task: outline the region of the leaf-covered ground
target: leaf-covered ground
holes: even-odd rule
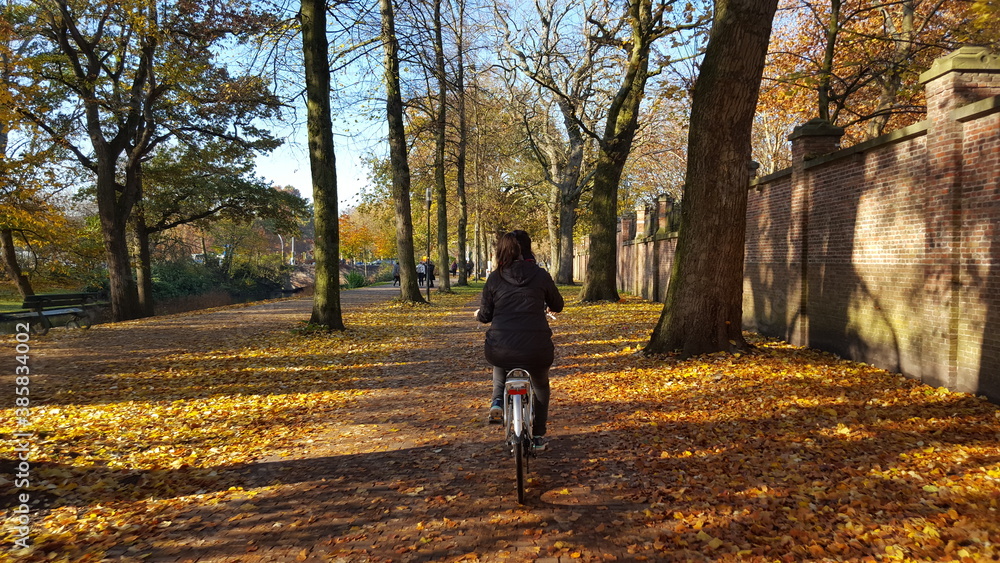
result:
[[[1000,410],[979,398],[928,387],[869,366],[759,338],[752,354],[707,356],[685,361],[638,356],[662,306],[634,300],[600,306],[571,303],[553,324],[557,342],[549,450],[532,462],[528,504],[516,505],[511,462],[497,430],[483,423],[490,377],[480,349],[485,328],[473,321],[475,291],[435,296],[431,306],[404,306],[384,301],[393,291],[369,289],[344,292],[346,334],[299,331],[311,304],[304,298],[69,331],[57,329],[33,341],[32,551],[12,551],[14,517],[9,509],[3,531],[4,555],[26,561],[738,561],[1000,561]],[[4,440],[4,506],[13,506],[13,440]],[[0,411],[0,429],[8,439],[18,429],[11,409]]]

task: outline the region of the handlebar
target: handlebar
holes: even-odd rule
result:
[[[546,317],[551,320],[557,320],[557,319],[556,315],[551,312],[548,308],[546,308],[545,313]],[[478,317],[480,309],[478,308],[473,312],[473,317],[478,319]]]

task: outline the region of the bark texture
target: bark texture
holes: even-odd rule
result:
[[[748,348],[742,334],[742,296],[746,211],[751,159],[751,130],[771,27],[778,0],[723,0],[717,3],[717,11],[705,57],[693,96],[685,191],[682,206],[682,221],[676,256],[663,312],[646,349],[647,353],[681,352],[683,356],[722,351],[733,351]]]
[[[585,302],[608,301],[616,302],[620,299],[617,289],[617,239],[618,195],[620,180],[638,128],[638,116],[649,76],[650,54],[653,43],[665,34],[665,30],[656,25],[651,0],[635,0],[629,4],[628,17],[631,34],[630,46],[623,81],[611,102],[603,135],[599,142],[600,149],[593,175],[593,197],[590,205],[593,220],[588,261],[580,299]]]
[[[400,297],[402,301],[425,302],[417,282],[413,237],[413,229],[410,200],[410,174],[407,157],[407,150],[399,74],[399,47],[396,35],[394,9],[392,0],[380,0],[383,48],[385,55],[385,74],[389,147],[390,151],[390,167],[392,179],[392,191],[396,220],[396,234],[397,252],[400,264]]]
[[[316,276],[315,293],[310,322],[334,330],[344,330],[340,299],[339,234],[337,184],[330,103],[330,71],[328,57],[328,42],[326,34],[326,0],[301,0],[301,14],[304,58],[307,90],[308,122],[308,139],[314,198]]]
[[[3,259],[5,269],[8,275],[15,284],[22,298],[35,294],[27,276],[24,275],[17,260],[16,252],[13,237],[13,230],[5,228],[0,230],[0,253]]]

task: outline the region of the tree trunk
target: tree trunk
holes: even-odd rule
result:
[[[84,104],[88,133],[95,153],[97,205],[109,277],[109,295],[113,322],[142,318],[144,313],[139,301],[138,287],[131,267],[127,236],[131,214],[141,198],[138,170],[142,163],[125,155],[124,185],[118,182],[118,162],[125,152],[128,135],[119,132],[110,143],[105,139],[100,102],[90,93],[91,98],[85,98]],[[135,83],[143,83],[145,78],[137,78]],[[131,123],[139,120],[132,118]]]
[[[8,228],[4,228],[0,230],[0,253],[2,253],[3,262],[8,275],[16,285],[19,292],[23,298],[35,294],[27,276],[23,274],[17,259],[16,251],[13,239],[13,230]]]
[[[584,186],[580,184],[584,176],[584,162],[586,141],[580,126],[575,117],[573,106],[564,101],[560,101],[559,105],[568,139],[566,150],[565,166],[559,179],[559,200],[558,239],[557,246],[559,254],[557,258],[556,283],[569,285],[573,283],[573,258],[574,246],[573,235],[577,217],[577,208]]]
[[[545,205],[546,213],[546,228],[550,251],[550,261],[552,265],[552,269],[558,269],[559,245],[558,231],[559,227],[558,223],[560,214],[560,203],[561,199],[559,190],[556,185],[552,185],[549,190],[548,199]]]
[[[882,7],[889,30],[889,36],[893,44],[893,54],[889,67],[877,80],[880,92],[878,104],[875,109],[876,114],[869,126],[869,137],[874,138],[883,135],[892,115],[892,111],[898,103],[899,94],[903,84],[903,79],[902,75],[908,61],[912,59],[916,35],[915,22],[915,6],[913,0],[905,0],[900,3],[901,15],[900,22],[897,27],[888,11],[888,7]]]
[[[818,115],[822,119],[834,124],[835,117],[831,117],[833,63],[836,50],[837,41],[841,27],[840,17],[841,5],[841,0],[831,0],[830,17],[825,34],[824,55],[819,74],[819,83],[817,88],[818,98]]]
[[[407,157],[407,147],[405,137],[405,126],[400,87],[398,42],[395,31],[394,12],[392,0],[380,0],[383,46],[385,54],[385,77],[387,100],[387,115],[390,156],[390,170],[392,178],[392,190],[396,219],[396,235],[397,251],[400,264],[400,299],[405,302],[426,302],[421,295],[417,281],[414,254],[413,231],[410,198],[410,174]]]
[[[437,212],[437,239],[438,257],[437,280],[439,292],[450,292],[448,233],[447,200],[447,190],[445,168],[447,109],[447,91],[441,10],[442,0],[434,0],[434,31],[435,73],[438,84],[438,104],[435,131],[435,177]]]
[[[34,294],[29,280],[23,273],[17,260],[17,254],[13,239],[13,229],[6,226],[0,229],[0,254],[4,263],[4,267],[9,276],[16,286],[22,298]],[[0,158],[7,159],[10,125],[3,122],[0,126]],[[9,89],[11,84],[14,65],[8,64],[9,58],[5,54],[2,60],[3,64],[2,74],[0,78],[5,88]]]
[[[457,42],[457,66],[456,81],[457,111],[459,124],[457,153],[456,158],[456,171],[457,181],[456,188],[459,208],[457,229],[458,245],[458,277],[456,285],[461,286],[468,286],[467,256],[468,206],[466,190],[467,138],[468,132],[465,111],[464,62],[464,0],[459,0],[459,18]]]
[[[751,131],[771,28],[778,0],[720,0],[703,63],[693,93],[688,150],[688,161],[679,240],[663,312],[646,349],[647,353],[681,352],[684,357],[711,352],[743,350],[748,347],[742,335],[742,303],[747,194],[750,179]]]
[[[127,237],[130,216],[140,197],[137,176],[134,169],[126,169],[124,186],[117,181],[117,161],[123,152],[120,141],[113,144],[104,141],[98,106],[96,102],[86,102],[88,132],[93,145],[96,163],[96,186],[98,215],[104,246],[109,278],[109,296],[113,321],[124,321],[143,317],[143,310],[140,305],[138,289],[131,265]],[[139,162],[132,162],[135,167]]]
[[[109,297],[112,309],[112,317],[114,321],[121,321],[142,318],[144,315],[139,303],[138,290],[129,258],[129,250],[125,234],[126,228],[123,224],[116,222],[106,226],[102,221],[102,233],[104,241],[106,258],[109,276],[110,293]]]
[[[638,127],[638,115],[649,73],[649,56],[652,44],[657,38],[650,27],[653,20],[651,0],[633,0],[629,5],[628,19],[632,34],[632,43],[622,83],[611,103],[593,176],[593,198],[591,204],[593,220],[589,258],[580,300],[587,302],[608,301],[616,302],[620,299],[617,290],[617,232],[619,183]]]
[[[564,200],[560,207],[559,227],[558,236],[559,240],[558,245],[559,255],[557,263],[556,284],[573,285],[574,231],[577,215],[576,208],[580,197],[579,193],[568,202]]]
[[[110,297],[113,321],[121,321],[142,318],[143,312],[139,304],[138,291],[130,261],[127,239],[128,221],[137,198],[134,185],[126,179],[126,186],[120,186],[115,180],[115,161],[107,151],[98,150],[97,196],[98,210],[109,277]],[[106,148],[105,143],[94,141],[95,148]]]
[[[618,190],[627,154],[602,150],[596,163],[594,175],[594,191],[591,203],[591,211],[593,218],[589,255],[584,284],[581,290],[581,301],[588,302],[608,301],[615,302],[620,300],[617,288],[617,216]]]
[[[139,302],[139,306],[144,316],[154,316],[154,303],[151,266],[150,235],[145,216],[142,206],[137,206],[132,218],[137,250],[136,255],[138,262],[136,274]]]
[[[88,134],[92,143],[97,163],[97,202],[108,267],[112,321],[123,321],[147,316],[139,300],[138,288],[131,264],[127,237],[131,215],[142,198],[141,168],[142,162],[138,157],[142,152],[142,146],[149,140],[142,132],[145,121],[141,113],[142,101],[131,107],[125,121],[110,142],[104,133],[108,116],[102,116],[104,106],[87,84],[84,88],[84,104]],[[132,95],[137,100],[143,96],[143,88],[148,85],[155,43],[144,41],[132,86]],[[120,158],[124,163],[124,171],[118,168]],[[124,177],[124,183],[119,183],[119,173]]]
[[[201,242],[203,253],[202,252],[204,266],[207,268],[209,267],[209,258],[207,245],[206,240],[203,233],[201,237]]]
[[[344,330],[340,298],[339,225],[335,155],[330,104],[330,74],[326,28],[326,0],[301,0],[301,13],[304,62],[307,88],[308,122],[308,139],[314,204],[316,283],[310,323],[327,327],[328,330]]]

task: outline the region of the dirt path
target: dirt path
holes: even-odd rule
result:
[[[626,546],[642,540],[643,530],[631,527],[631,519],[643,507],[618,497],[623,473],[601,455],[608,437],[588,432],[590,421],[582,408],[559,400],[559,379],[554,377],[549,450],[531,464],[530,500],[523,508],[515,503],[512,460],[501,444],[499,429],[484,422],[490,382],[481,351],[484,328],[471,321],[474,301],[466,309],[450,313],[442,329],[411,343],[410,349],[387,362],[377,376],[360,383],[367,391],[317,435],[303,436],[291,455],[274,455],[238,469],[245,490],[253,492],[237,500],[195,507],[176,517],[159,535],[123,542],[107,555],[124,559],[143,552],[145,561],[524,561],[633,560]],[[66,338],[40,356],[49,377],[72,372],[76,376],[157,355],[215,349],[230,343],[237,345],[269,332],[290,329],[308,314],[311,300],[297,299],[130,323],[129,330],[91,330],[86,339]],[[373,306],[398,294],[394,288],[371,288],[343,293],[344,309]]]
[[[248,306],[233,306],[107,325],[98,325],[85,332],[54,329],[53,333],[58,339],[58,347],[48,349],[44,344],[36,348],[35,353],[44,373],[58,377],[85,375],[92,373],[112,372],[114,368],[157,356],[165,356],[176,353],[207,351],[223,347],[228,343],[237,343],[241,346],[256,337],[277,331],[286,331],[308,317],[312,306],[312,300],[307,298],[272,301]],[[398,289],[390,286],[377,286],[341,292],[342,308],[365,307],[398,296]]]
[[[58,330],[31,342],[31,394],[39,448],[30,469],[40,479],[30,492],[38,547],[26,561],[246,561],[412,562],[756,561],[996,560],[1000,411],[974,396],[932,388],[874,368],[778,342],[759,341],[759,350],[745,356],[716,354],[686,361],[637,357],[634,352],[659,310],[655,304],[627,302],[611,308],[571,302],[553,325],[558,353],[552,372],[551,448],[531,463],[528,503],[517,506],[512,461],[497,427],[484,423],[491,373],[482,356],[483,326],[472,320],[473,294],[438,297],[431,306],[383,305],[399,291],[387,286],[343,293],[347,332],[293,332],[311,311],[309,299],[287,300],[95,327],[90,331]],[[12,455],[0,456],[0,474],[12,474]]]

